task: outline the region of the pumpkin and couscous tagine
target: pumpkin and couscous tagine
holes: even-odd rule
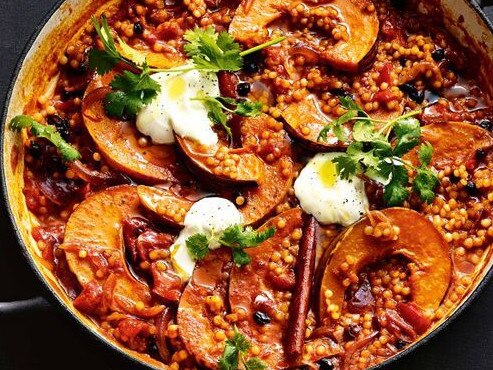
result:
[[[38,222],[32,233],[43,259],[77,309],[93,321],[107,338],[170,369],[367,369],[388,359],[420,340],[446,318],[466,298],[489,256],[493,238],[493,106],[472,66],[480,61],[447,33],[438,16],[417,14],[412,1],[384,0],[122,0],[103,7],[82,28],[68,31],[70,38],[43,93],[32,97],[23,114],[12,119],[9,128],[20,133],[24,155],[24,195],[27,206]]]

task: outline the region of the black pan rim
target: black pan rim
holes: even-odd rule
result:
[[[8,195],[6,171],[2,164],[1,179],[2,192],[1,196],[18,244],[21,248],[23,255],[36,277],[40,281],[44,291],[48,294],[47,299],[57,305],[66,316],[76,322],[83,332],[96,338],[109,349],[113,350],[121,356],[135,365],[152,369],[158,369],[143,360],[133,356],[115,344],[108,338],[84,323],[51,286],[45,279],[24,242],[13,214]],[[468,296],[448,318],[424,337],[407,348],[378,365],[369,368],[369,370],[383,370],[388,369],[417,349],[422,347],[437,336],[463,313],[483,290],[493,276],[493,264],[480,282]],[[0,132],[4,133],[8,110],[11,100],[14,87],[26,57],[36,40],[47,23],[66,0],[58,0],[43,18],[36,28],[20,55],[11,77],[4,104],[0,125]],[[473,0],[463,0],[478,14],[493,36],[493,23],[488,18],[480,6]],[[4,164],[5,137],[2,133],[0,137],[0,163]]]

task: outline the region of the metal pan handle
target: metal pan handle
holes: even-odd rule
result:
[[[9,316],[26,314],[27,313],[48,311],[52,306],[43,297],[39,296],[39,297],[30,298],[30,299],[8,302],[0,302],[0,318]]]

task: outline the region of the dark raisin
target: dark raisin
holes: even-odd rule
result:
[[[325,358],[318,361],[319,369],[322,370],[332,370],[335,368],[331,360],[327,358]]]
[[[245,72],[250,74],[257,73],[260,71],[260,64],[258,60],[257,59],[255,54],[248,56],[244,58],[244,62],[243,69]]]
[[[425,96],[424,91],[418,91],[416,87],[414,85],[410,84],[404,84],[400,86],[399,85],[400,90],[408,95],[410,99],[411,99],[417,103],[420,104],[424,101]]]
[[[133,29],[134,29],[135,34],[140,35],[143,33],[144,29],[144,28],[141,22],[136,22],[134,25]]]
[[[363,148],[362,146],[363,152],[369,152],[373,148],[371,143],[369,142],[363,142]]]
[[[438,62],[444,59],[445,55],[445,50],[443,49],[438,49],[434,51],[433,50],[432,55],[431,53],[433,59],[437,62]]]
[[[47,117],[48,124],[55,126],[57,132],[61,135],[63,139],[68,141],[70,137],[71,133],[70,125],[69,124],[68,120],[57,115],[51,115]]]
[[[271,321],[270,317],[265,313],[260,311],[258,311],[254,313],[254,319],[258,325],[265,325],[270,323]]]
[[[396,349],[400,350],[404,348],[409,344],[401,339],[398,339],[394,345]]]
[[[489,120],[486,119],[481,121],[480,120],[479,125],[480,127],[491,132],[493,132],[493,123]]]
[[[333,94],[339,97],[347,97],[352,98],[352,94],[349,92],[342,89],[334,89],[330,92]]]
[[[451,183],[455,184],[459,182],[460,181],[460,177],[456,176],[452,173],[450,176],[450,178],[449,178]]]
[[[32,140],[28,149],[29,154],[34,158],[37,159],[41,158],[41,157],[43,154],[43,148],[37,141],[33,140]]]
[[[474,182],[472,181],[468,181],[465,187],[465,189],[469,195],[473,196],[476,195],[478,190]]]
[[[251,87],[250,83],[246,82],[240,82],[237,86],[237,94],[240,96],[246,96],[250,93],[251,89]]]
[[[484,149],[480,148],[481,149],[477,149],[475,154],[476,158],[480,160],[484,159],[487,155],[487,153]]]

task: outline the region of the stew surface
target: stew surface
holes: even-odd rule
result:
[[[278,0],[125,0],[97,15],[80,30],[66,30],[71,39],[59,56],[56,73],[49,77],[45,92],[32,98],[23,115],[12,120],[11,129],[24,129],[24,196],[28,208],[40,223],[31,230],[45,264],[52,270],[76,309],[94,321],[104,335],[124,347],[176,369],[366,369],[388,359],[418,341],[446,317],[466,298],[489,256],[493,237],[493,109],[476,76],[481,60],[475,54],[461,47],[442,25],[441,14],[417,15],[412,2],[383,0],[282,1]]]

